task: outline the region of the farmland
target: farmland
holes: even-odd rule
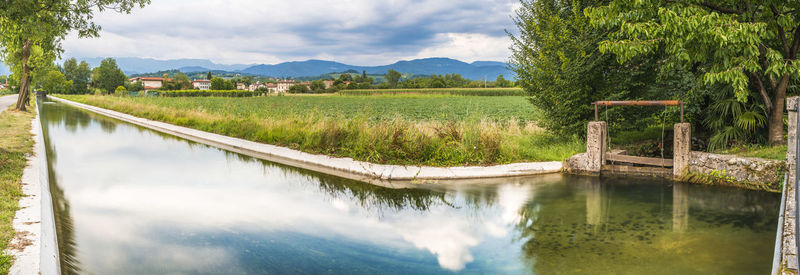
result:
[[[234,98],[208,97],[182,97],[178,98],[148,97],[78,96],[70,95],[63,98],[143,117],[220,134],[316,153],[386,164],[419,164],[436,166],[483,165],[528,161],[562,160],[582,149],[582,141],[552,136],[534,125],[536,114],[524,97],[514,96],[389,95],[367,96],[317,95],[301,95]]]
[[[342,95],[402,95],[406,94],[443,95],[481,96],[522,96],[526,94],[522,88],[429,88],[425,89],[366,89],[344,90],[337,92]]]

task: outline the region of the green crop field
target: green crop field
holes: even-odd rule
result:
[[[427,95],[373,96],[302,95],[298,96],[290,95],[288,96],[275,96],[240,98],[235,99],[220,97],[184,97],[176,98],[142,97],[119,98],[118,100],[185,110],[203,110],[210,113],[229,114],[237,117],[284,118],[314,114],[327,117],[346,118],[365,118],[371,120],[390,120],[398,117],[415,121],[456,121],[472,119],[477,120],[487,118],[496,121],[515,119],[522,123],[533,120],[535,113],[533,108],[524,97],[478,97]]]
[[[355,95],[359,96],[370,95],[401,95],[405,94],[446,95],[475,96],[524,96],[525,94],[524,90],[520,88],[427,88],[425,89],[366,89],[344,90],[339,91],[338,94],[343,95]]]
[[[75,95],[58,95],[63,98],[146,118],[239,138],[298,149],[303,151],[378,163],[412,165],[450,166],[471,165],[488,165],[517,162],[562,160],[584,149],[583,142],[573,137],[560,137],[554,136],[535,126],[536,112],[524,97],[514,96],[394,95],[360,96],[322,95],[300,95],[232,98],[228,97],[130,97]]]

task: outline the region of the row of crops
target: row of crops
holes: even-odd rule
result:
[[[158,96],[171,97],[248,97],[261,96],[266,94],[266,92],[262,91],[231,90],[174,90],[172,91],[165,91],[149,92],[152,93],[157,93]]]
[[[524,96],[525,94],[524,90],[520,88],[429,88],[427,89],[369,89],[341,90],[337,93],[341,95],[355,95],[359,96],[376,95],[388,95],[411,94],[426,94],[449,95],[472,96]]]

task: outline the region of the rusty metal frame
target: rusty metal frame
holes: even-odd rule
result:
[[[680,111],[681,113],[680,120],[682,124],[684,121],[684,104],[682,101],[672,100],[661,100],[659,101],[599,101],[593,102],[595,113],[595,121],[599,121],[599,113],[598,106],[680,106]]]

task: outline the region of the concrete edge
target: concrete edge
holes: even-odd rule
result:
[[[785,209],[786,189],[788,182],[788,174],[785,175],[784,183],[781,194],[781,203],[779,209],[779,215],[776,233],[776,238],[774,250],[773,255],[773,260],[771,274],[775,275],[779,273],[782,256],[782,246],[781,248],[783,233],[784,213]]]
[[[283,147],[250,141],[207,132],[137,117],[123,113],[75,102],[53,96],[48,96],[54,100],[106,116],[168,134],[242,154],[278,163],[302,168],[318,172],[390,187],[406,187],[420,181],[445,181],[471,179],[481,179],[523,176],[562,172],[562,161],[518,163],[485,167],[478,166],[462,167],[441,167],[386,165],[357,161],[350,158],[338,158],[322,155],[311,154]]]
[[[23,246],[23,250],[9,249],[10,254],[16,259],[10,269],[9,274],[60,274],[60,268],[54,220],[54,216],[47,175],[47,163],[39,111],[31,122],[31,132],[34,143],[33,154],[28,157],[26,167],[23,172],[22,183],[22,190],[24,195],[19,201],[20,209],[14,214],[13,227],[17,233],[11,241],[10,246]]]

